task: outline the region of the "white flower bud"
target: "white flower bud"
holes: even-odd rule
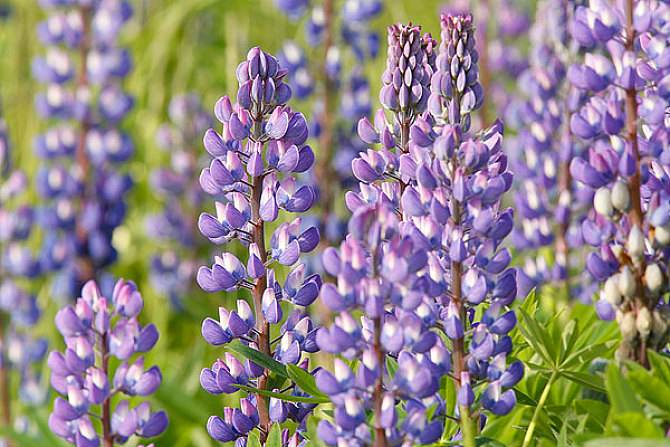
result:
[[[596,192],[594,196],[594,207],[596,212],[604,216],[608,217],[612,215],[614,211],[611,197],[611,193],[608,187],[600,187]]]
[[[617,309],[615,315],[615,321],[620,325],[623,320],[624,316],[623,312],[621,310]]]
[[[646,284],[650,291],[655,293],[660,290],[664,282],[663,273],[659,265],[655,263],[651,263],[646,266],[645,273],[645,278]]]
[[[644,307],[638,311],[636,322],[636,328],[639,333],[644,340],[649,336],[652,326],[652,317],[651,313],[648,308]]]
[[[652,325],[652,330],[655,337],[662,339],[665,335],[667,331],[668,327],[667,321],[662,314],[658,310],[654,310],[652,316],[653,320]]]
[[[618,287],[621,294],[625,297],[630,298],[635,294],[636,288],[635,278],[632,272],[628,266],[625,266],[622,270],[618,277]]]
[[[670,225],[665,226],[656,227],[655,230],[655,237],[656,241],[662,245],[666,245],[670,244]]]
[[[624,315],[620,324],[620,329],[622,336],[623,340],[632,340],[636,337],[637,333],[636,326],[636,319],[632,312],[629,312]]]
[[[604,299],[610,304],[616,307],[622,302],[622,295],[619,289],[618,283],[619,279],[619,274],[615,274],[610,277],[606,281],[604,285],[603,290]]]
[[[622,181],[617,181],[614,185],[612,189],[611,196],[612,203],[615,208],[621,212],[625,212],[628,208],[630,204],[630,194],[627,185]]]
[[[627,242],[626,247],[628,254],[634,259],[640,259],[644,253],[645,243],[645,238],[638,225],[634,225],[629,233]]]

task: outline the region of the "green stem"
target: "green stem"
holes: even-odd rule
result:
[[[459,406],[460,418],[460,425],[462,437],[463,447],[476,447],[476,435],[477,429],[475,425],[475,422],[472,417],[470,410],[467,406]]]
[[[539,420],[539,418],[547,399],[549,395],[550,390],[553,384],[557,378],[557,373],[553,372],[547,382],[538,402],[529,425],[523,442],[522,447],[528,447],[532,441],[534,432]]]

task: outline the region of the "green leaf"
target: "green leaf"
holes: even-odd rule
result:
[[[330,402],[329,399],[321,397],[314,397],[294,396],[289,394],[281,393],[274,392],[266,390],[262,390],[252,387],[236,384],[233,385],[242,390],[246,391],[250,393],[258,394],[265,397],[272,397],[291,402],[311,403],[315,404],[324,403]]]
[[[613,416],[613,422],[618,435],[642,438],[650,438],[654,439],[659,438],[664,438],[664,433],[662,429],[656,425],[642,413],[630,412],[624,412],[622,413],[618,413]]]
[[[274,423],[271,428],[265,445],[267,447],[282,447],[282,443],[281,430],[280,424]]]
[[[258,433],[255,431],[251,431],[250,433],[249,431],[246,447],[262,447]]]
[[[238,341],[227,344],[225,349],[234,353],[238,354],[262,367],[283,377],[287,378],[289,377],[285,366],[267,355],[261,352],[247,346]]]
[[[300,389],[314,397],[318,397],[328,399],[328,397],[317,388],[315,381],[315,377],[303,369],[293,364],[286,365],[289,378],[295,382],[295,383]]]
[[[667,413],[670,413],[670,387],[661,379],[655,376],[647,370],[630,371],[628,377],[633,387],[643,399]]]
[[[602,401],[590,399],[579,399],[574,402],[574,406],[577,413],[588,416],[589,422],[594,421],[594,429],[599,429],[601,432],[605,427],[606,422],[609,410],[609,405]]]
[[[548,365],[554,365],[553,357],[552,353],[555,351],[551,347],[552,344],[549,333],[541,326],[537,322],[537,321],[522,309],[520,307],[519,311],[522,317],[522,323],[518,327],[527,342],[534,350],[538,354],[539,354]]]
[[[636,413],[642,413],[642,407],[637,399],[633,390],[629,383],[624,377],[618,367],[615,363],[610,363],[606,372],[606,379],[605,384],[612,408],[615,413],[631,412]]]
[[[648,353],[649,361],[655,375],[659,376],[665,383],[670,383],[670,359],[666,356],[650,350]]]
[[[636,439],[628,438],[602,438],[589,441],[584,444],[584,447],[670,447],[670,441],[662,440]]]
[[[572,371],[562,371],[561,375],[567,379],[576,383],[595,390],[601,392],[606,392],[603,379],[599,376],[594,374],[590,374],[582,372]]]

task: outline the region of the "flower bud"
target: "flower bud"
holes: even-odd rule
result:
[[[630,194],[627,185],[622,181],[617,181],[614,185],[612,189],[611,196],[612,205],[618,210],[624,213],[628,208],[630,204]]]
[[[612,202],[611,191],[606,187],[600,187],[596,192],[594,196],[594,208],[597,213],[602,215],[608,217],[612,215],[614,211]]]
[[[618,276],[618,287],[620,292],[623,296],[627,298],[631,298],[634,294],[636,290],[635,278],[632,271],[626,265]]]
[[[655,229],[655,238],[658,243],[662,245],[666,245],[670,244],[670,224],[666,225],[657,227]]]
[[[647,307],[644,307],[638,311],[636,322],[636,328],[642,338],[645,339],[649,336],[652,326],[652,317],[651,313]]]
[[[658,292],[661,288],[664,282],[663,273],[659,265],[655,263],[647,265],[644,276],[646,284],[649,290],[654,293]]]
[[[644,241],[645,239],[643,234],[638,225],[634,225],[630,232],[626,245],[627,253],[628,251],[629,256],[636,260],[641,259],[644,253]]]
[[[652,329],[654,337],[661,339],[665,338],[668,328],[668,324],[666,319],[662,313],[658,310],[654,310],[652,314]]]
[[[621,303],[623,298],[618,285],[619,278],[620,274],[615,274],[606,280],[603,288],[603,292],[604,298],[607,302],[613,306],[617,306]]]
[[[630,341],[634,339],[637,335],[636,324],[636,319],[633,313],[629,312],[624,315],[620,324],[620,329],[622,336],[623,340]]]

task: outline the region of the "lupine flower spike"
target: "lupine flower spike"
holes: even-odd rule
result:
[[[168,113],[171,122],[160,127],[156,135],[157,145],[170,154],[170,166],[158,169],[152,173],[151,180],[152,185],[164,201],[164,208],[161,213],[149,217],[146,222],[146,233],[160,242],[161,251],[152,257],[151,264],[152,284],[170,299],[171,303],[178,308],[182,305],[182,300],[193,287],[195,275],[201,259],[199,254],[208,252],[209,244],[197,231],[195,212],[200,210],[206,196],[198,182],[198,174],[205,163],[200,154],[199,148],[202,135],[211,125],[211,118],[202,107],[199,99],[195,94],[175,96],[170,102]]]
[[[52,413],[49,418],[49,426],[55,434],[71,444],[80,447],[109,447],[124,444],[134,435],[145,438],[157,437],[166,429],[168,422],[165,411],[151,412],[149,402],[131,403],[129,399],[136,396],[145,397],[154,393],[161,384],[162,377],[158,366],[146,368],[143,355],[152,349],[158,340],[159,333],[153,323],[143,326],[137,321],[143,307],[143,300],[134,283],[119,279],[114,286],[111,300],[102,296],[95,282],[89,281],[84,287],[75,304],[66,306],[57,313],[55,323],[59,332],[63,335],[66,347],[64,352],[52,351],[47,362],[51,371],[51,386],[61,395],[55,399]],[[121,362],[114,371],[110,361],[113,356]],[[124,395],[122,399],[111,399],[116,395]]]
[[[516,119],[513,125],[518,128],[518,137],[509,139],[508,149],[517,185],[515,197],[517,224],[512,237],[514,247],[524,252],[524,264],[518,270],[519,296],[525,297],[532,288],[545,284],[560,285],[566,298],[572,295],[590,303],[594,292],[591,280],[574,274],[583,270],[583,262],[581,222],[592,201],[592,191],[573,180],[569,167],[572,159],[580,155],[585,145],[570,130],[570,115],[580,107],[585,94],[571,85],[567,77],[567,68],[578,56],[575,42],[569,39],[568,31],[569,21],[574,13],[574,4],[567,2],[556,5],[550,2],[541,2],[530,36],[533,44],[529,69],[522,73],[519,80],[519,88],[529,93],[516,104]],[[544,247],[554,247],[553,263],[547,262]]]
[[[215,115],[223,125],[221,133],[209,128],[204,137],[205,148],[212,158],[211,164],[201,172],[200,182],[204,191],[222,199],[215,202],[216,214],[202,213],[199,219],[200,232],[217,245],[227,244],[227,250],[237,240],[244,248],[246,259],[241,260],[231,251],[224,251],[210,267],[201,267],[196,277],[199,284],[206,292],[248,291],[251,300],[239,299],[234,309],[220,307],[218,318],[206,318],[202,326],[202,336],[214,347],[231,343],[241,344],[267,358],[285,365],[309,371],[307,354],[317,351],[313,322],[303,310],[318,297],[321,281],[319,275],[308,275],[300,256],[317,248],[320,233],[316,227],[303,228],[300,216],[279,224],[270,236],[265,230],[286,213],[298,214],[309,210],[316,200],[312,186],[299,184],[294,175],[310,170],[314,162],[314,154],[306,142],[309,132],[304,116],[287,105],[292,91],[284,81],[287,72],[279,64],[276,58],[254,47],[237,69],[238,90],[235,104],[225,95],[215,105]],[[203,388],[211,394],[233,394],[242,386],[260,391],[245,393],[237,408],[225,408],[222,416],[211,416],[206,429],[215,440],[243,445],[252,430],[264,442],[273,426],[290,419],[297,423],[297,431],[289,436],[297,445],[313,405],[266,398],[263,392],[272,392],[277,382],[269,370],[247,359],[239,359],[228,353],[203,370],[200,379]],[[290,271],[282,283],[275,271],[279,266]],[[296,396],[305,396],[304,392],[291,383],[288,388]],[[272,326],[278,326],[278,336],[271,340]],[[294,310],[285,317],[288,302]]]
[[[660,1],[630,1],[615,3],[593,0],[588,5],[577,8],[572,26],[573,37],[587,52],[581,62],[570,67],[568,77],[573,85],[589,94],[589,100],[571,116],[571,130],[589,145],[584,157],[573,160],[570,170],[574,178],[593,191],[593,207],[582,227],[584,241],[595,248],[587,259],[587,269],[602,286],[596,308],[602,318],[617,320],[622,336],[618,357],[648,365],[647,349],[660,350],[665,348],[670,336],[670,308],[665,297],[670,289],[667,270],[670,238],[670,195],[666,186],[670,180],[670,124],[666,118],[670,96],[670,56],[667,18],[670,13],[670,5]]]
[[[47,87],[36,96],[36,106],[40,115],[52,121],[53,125],[35,140],[35,152],[46,162],[37,175],[37,189],[45,203],[39,214],[40,224],[48,230],[43,245],[41,261],[44,269],[59,273],[53,285],[54,295],[61,298],[74,296],[88,279],[103,279],[102,270],[116,260],[116,251],[111,242],[114,230],[122,223],[127,209],[123,199],[131,184],[130,176],[118,170],[119,164],[129,159],[133,151],[133,145],[128,135],[119,129],[119,124],[133,106],[133,99],[122,90],[121,82],[131,69],[130,54],[118,45],[119,34],[133,13],[127,0],[41,0],[40,4],[50,16],[38,26],[38,36],[47,49],[46,54],[34,60],[33,75]]]
[[[46,400],[46,394],[37,367],[46,354],[47,344],[46,339],[33,337],[31,331],[40,318],[41,313],[36,297],[28,292],[21,284],[22,279],[35,277],[39,272],[39,264],[25,244],[32,232],[34,224],[34,209],[22,203],[22,194],[26,191],[27,181],[25,174],[12,166],[12,155],[6,123],[0,114],[0,374],[0,407],[3,413],[0,423],[5,429],[13,429],[15,423],[28,419],[20,415],[13,415],[13,400],[17,396],[25,405],[40,405]],[[18,388],[18,396],[14,395],[13,390]],[[14,382],[19,387],[11,387]]]
[[[339,191],[352,185],[351,161],[364,145],[356,136],[356,124],[359,119],[370,114],[371,106],[368,81],[364,71],[364,65],[376,57],[379,47],[379,34],[372,29],[370,22],[382,12],[382,0],[347,0],[343,2],[332,0],[311,3],[276,0],[274,4],[290,18],[306,17],[305,38],[306,49],[294,40],[285,42],[278,58],[283,67],[288,69],[287,81],[298,99],[313,98],[315,105],[310,118],[310,137],[318,140],[317,162],[312,180],[318,195],[320,212],[319,227],[326,241],[338,244],[344,236],[346,225],[338,214],[336,196]],[[314,259],[316,268],[320,268],[317,255]]]

